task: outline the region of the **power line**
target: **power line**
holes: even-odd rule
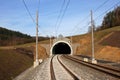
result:
[[[81,22],[87,20],[85,19],[90,17],[90,14],[87,16],[82,20],[76,24],[72,30],[73,31],[77,28],[78,31],[78,26],[79,26]],[[74,32],[69,33],[72,34]]]
[[[111,7],[101,14],[94,19],[95,21],[97,19],[108,11],[113,8],[120,3],[120,2],[119,0],[116,4]]]
[[[23,0],[23,3],[31,19],[35,25],[37,24],[32,16],[26,3],[25,4],[25,0]],[[37,10],[39,14],[39,10],[40,0],[38,2],[38,7]],[[45,32],[45,30],[41,29],[42,32]],[[38,26],[39,27],[40,27],[39,23]]]
[[[65,4],[65,0],[64,0],[61,7],[59,15],[58,14],[57,20],[55,24],[55,29],[57,35],[57,25],[60,18],[61,14],[63,10],[63,8]]]
[[[66,11],[67,11],[68,5],[69,7],[70,0],[68,0],[68,1],[64,10],[60,20],[58,25],[57,28],[57,32],[61,24]]]
[[[40,28],[40,31],[44,33],[47,32],[52,33],[52,32],[41,28],[41,27],[38,22],[38,28]],[[38,14],[40,14],[39,9],[40,11],[40,0],[38,0],[38,7],[37,8]],[[39,19],[39,16],[38,17]],[[39,31],[38,30],[38,32],[39,32]]]
[[[80,28],[76,27],[76,29],[75,27],[76,31],[70,33],[72,36],[73,33],[77,33],[80,29],[82,31],[85,27],[89,26],[90,22],[87,22],[87,25],[83,26]]]
[[[120,1],[118,1],[118,2],[108,9],[101,14],[97,17],[93,20],[96,20],[97,19],[108,11],[113,8],[120,3]],[[88,25],[86,25],[87,27],[90,23],[89,21]],[[85,26],[84,25],[84,27],[85,27]],[[82,29],[82,28],[81,27],[81,29]]]
[[[39,14],[39,10],[40,6],[39,8],[40,2],[40,0],[38,0],[38,12]]]
[[[70,2],[70,0],[68,0],[67,4],[65,8],[62,16],[58,25],[58,29],[57,29],[58,31],[61,24],[63,19],[63,18],[66,12]]]
[[[38,0],[38,6],[37,10],[38,16],[37,14],[39,20],[39,10],[40,0]],[[40,27],[39,22],[38,20],[38,24],[37,22],[38,26],[38,28]],[[38,30],[39,33],[39,29]]]
[[[104,5],[109,1],[111,0],[107,0],[105,1],[94,10],[94,13],[102,7],[104,6],[102,5]]]
[[[29,10],[24,0],[22,0],[25,7],[29,15],[33,22],[33,23],[37,24],[36,23]]]
[[[84,19],[77,23],[73,29],[72,28],[72,33],[80,24],[80,23],[86,20],[90,17],[90,13],[89,15],[84,18]],[[100,6],[99,6],[95,9],[94,13],[99,10],[102,6],[106,4],[109,0],[104,1]],[[72,34],[71,32],[70,34]]]

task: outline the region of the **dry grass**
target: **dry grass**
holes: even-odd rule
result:
[[[48,55],[45,48],[43,47],[39,44],[38,45],[38,59],[44,59],[48,57]],[[36,53],[35,55],[36,51],[35,48],[36,50],[36,46],[34,45],[33,44],[34,48],[34,52],[33,50],[34,56],[34,61],[36,58]]]
[[[14,49],[0,49],[0,80],[11,80],[22,72],[24,71],[31,66],[32,66],[33,62],[33,59],[27,55],[19,53]]]
[[[32,56],[35,55],[35,43],[29,43],[27,44],[12,46],[0,47],[0,80],[11,80],[21,73],[21,72],[25,71],[25,70],[33,65],[33,63],[35,56]],[[43,59],[49,56],[47,54],[45,48],[41,47],[40,43],[38,46],[38,55],[39,59]],[[30,55],[27,53],[34,53],[32,54],[34,55]]]
[[[105,46],[102,48],[101,49],[98,53],[97,51],[95,56],[97,57],[95,58],[107,60],[115,62],[120,62],[120,48],[117,47]]]
[[[120,53],[120,43],[119,45],[120,41],[119,37],[120,35],[120,26],[118,26],[116,27],[104,30],[97,32],[94,33],[95,49],[95,57],[101,59],[110,60],[116,62],[120,62],[120,57],[119,59]],[[91,48],[91,34],[84,34],[86,35],[78,36],[73,37],[73,41],[76,42],[77,42],[81,45],[77,48],[76,54],[87,55],[91,56],[92,53]]]

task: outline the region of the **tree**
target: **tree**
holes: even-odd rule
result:
[[[118,7],[114,9],[114,10],[107,13],[104,18],[102,22],[102,24],[98,29],[97,27],[97,31],[100,30],[101,30],[113,27],[118,26],[120,26],[120,6],[118,6]]]

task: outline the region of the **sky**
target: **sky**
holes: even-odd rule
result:
[[[57,36],[61,34],[64,36],[68,36],[73,35],[83,34],[87,32],[90,25],[90,12],[92,9],[93,15],[93,19],[96,26],[97,26],[101,25],[103,18],[107,12],[108,12],[114,9],[115,7],[120,5],[120,0],[70,0],[69,4],[68,3],[68,2],[69,0],[40,0],[40,4],[39,5],[39,0],[24,0],[31,15],[30,16],[23,2],[23,0],[0,0],[0,27],[3,27],[12,30],[18,31],[28,35],[35,36],[36,34],[36,22],[33,22],[37,20],[36,19],[36,11],[39,10],[39,19],[38,17],[39,23],[39,36]],[[68,4],[68,6],[66,9],[66,5]],[[31,19],[33,18],[34,20],[34,21]],[[61,10],[61,15],[60,13]],[[64,6],[63,4],[64,2]],[[62,11],[61,9],[62,7]],[[58,23],[57,21],[58,19]],[[57,23],[57,27],[56,25]]]

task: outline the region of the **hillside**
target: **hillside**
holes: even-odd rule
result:
[[[19,74],[31,66],[32,66],[33,62],[33,61],[35,57],[33,59],[33,56],[35,52],[35,43],[26,43],[28,44],[12,46],[4,47],[0,47],[0,69],[1,73],[0,76],[0,80],[10,80],[12,79]],[[99,31],[98,31],[94,33],[95,49],[95,58],[100,59],[107,60],[115,62],[120,62],[120,36],[119,38],[120,32],[120,26],[116,26],[118,27],[115,27]],[[91,33],[89,33],[81,35],[73,36],[73,43],[78,43],[81,45],[77,47],[75,55],[84,55],[91,56],[92,53],[91,48]],[[44,59],[44,58],[48,57],[48,56],[44,47],[43,48],[40,44],[49,44],[49,40],[45,40],[47,41],[40,41],[38,46],[39,53],[39,57],[40,59]],[[34,53],[31,55],[29,55],[29,53]],[[9,69],[9,74],[8,72]],[[17,65],[17,69],[16,67]]]
[[[94,33],[95,50],[95,58],[100,59],[107,60],[115,62],[120,62],[120,56],[119,58],[120,54],[120,36],[119,38],[120,32],[120,26],[118,26],[111,28],[102,30],[95,32]],[[91,33],[86,34],[73,36],[72,40],[74,45],[74,43],[77,43],[81,45],[77,47],[75,55],[81,55],[79,54],[84,55],[91,56],[92,52],[91,54],[92,50],[91,52]],[[40,44],[44,43],[45,44],[49,44],[49,40],[44,40],[46,41],[40,41]]]
[[[32,66],[33,66],[33,61],[35,60],[35,56],[32,55],[35,55],[35,49],[36,51],[35,46],[36,48],[35,43],[30,43],[32,44],[18,45],[14,47],[15,46],[1,47],[0,48],[0,80],[11,80],[21,73],[24,72],[24,71]],[[38,58],[40,59],[44,59],[49,56],[47,54],[45,48],[43,48],[39,43],[38,48]]]
[[[31,36],[26,34],[24,34],[20,32],[11,30],[1,27],[0,28],[0,46],[13,46],[27,43],[35,42],[36,41],[36,37],[35,36]],[[49,39],[49,37],[47,37],[39,36],[38,39],[39,41],[43,41]]]
[[[120,62],[120,57],[119,59],[120,53],[120,36],[119,38],[120,32],[120,26],[116,26],[118,27],[115,27],[99,31],[94,33],[95,50],[95,58],[108,60],[116,62]],[[91,54],[92,50],[91,52],[91,34],[89,33],[90,34],[86,34],[78,36],[74,36],[73,39],[73,43],[79,43],[80,45],[81,46],[77,47],[77,53],[76,51],[77,56],[79,54],[84,55],[91,56],[92,52]]]
[[[33,58],[28,56],[28,55],[25,54],[18,51],[19,50],[13,49],[0,49],[0,80],[12,80],[14,78],[22,72],[26,70],[27,69],[32,66],[33,62]]]
[[[24,34],[20,32],[11,30],[4,28],[0,27],[0,46],[5,46],[12,45],[21,44],[29,42],[31,42],[32,37],[26,34]]]
[[[35,53],[35,37],[32,37],[26,34],[25,34],[15,31],[10,30],[0,27],[0,80],[11,80],[21,73],[23,72],[30,67],[33,66],[34,56],[33,56]],[[38,52],[39,50],[39,56],[37,56],[41,59],[43,59],[47,57],[46,50],[42,47],[39,45]],[[45,37],[39,37],[39,40],[44,40],[48,38]],[[29,43],[32,42],[34,43]]]

